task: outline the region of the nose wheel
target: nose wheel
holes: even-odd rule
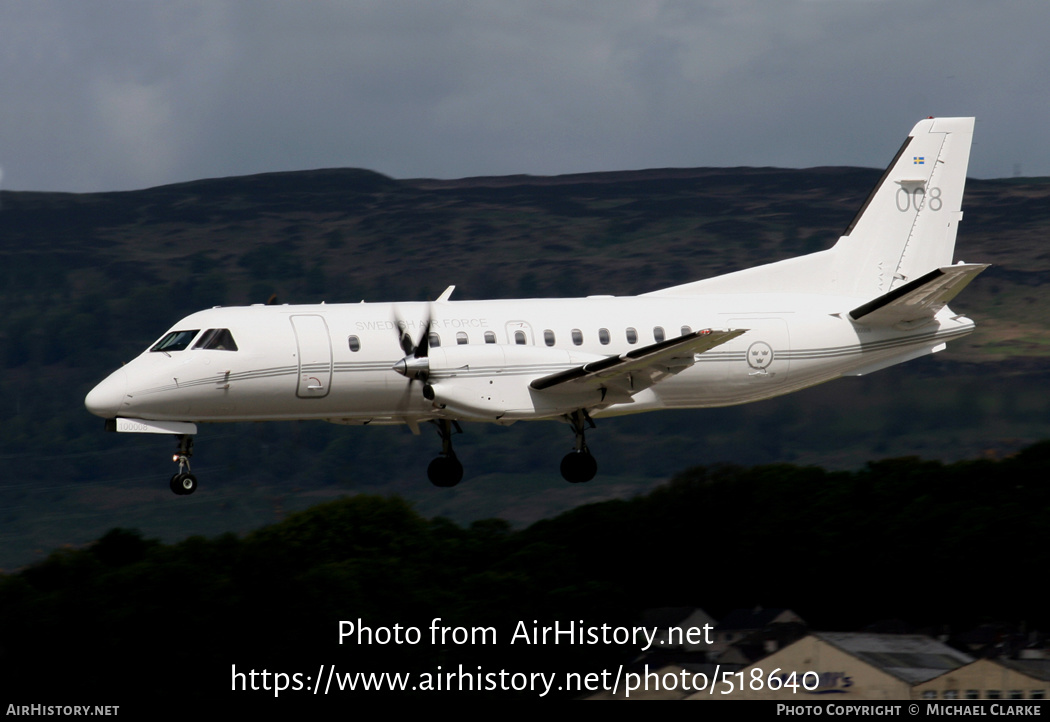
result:
[[[198,484],[196,477],[190,473],[180,473],[174,475],[170,481],[170,487],[173,493],[177,495],[189,495],[196,491]]]
[[[179,471],[171,477],[169,484],[171,491],[177,495],[189,495],[196,491],[198,484],[197,479],[191,472],[189,460],[193,453],[193,436],[186,434],[181,434],[176,436],[179,443],[178,451],[173,456],[173,460],[179,464]]]

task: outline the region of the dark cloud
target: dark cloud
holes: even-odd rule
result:
[[[1050,111],[1045,79],[1050,53],[1043,37],[1050,13],[1044,1],[988,3],[981,0],[731,0],[559,2],[470,0],[386,0],[349,2],[68,2],[0,0],[0,159],[6,188],[80,191],[136,188],[198,178],[316,167],[358,166],[402,177],[527,173],[546,174],[667,166],[885,164],[913,123],[927,115],[977,115],[972,176],[1050,175],[1050,149],[1043,138]]]

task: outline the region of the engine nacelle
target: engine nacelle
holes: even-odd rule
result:
[[[592,354],[575,354],[562,349],[516,345],[485,344],[432,348],[429,352],[429,381],[434,391],[434,401],[461,418],[491,421],[501,419],[534,418],[541,416],[557,417],[580,408],[594,406],[602,401],[602,392],[594,389],[572,393],[533,390],[529,385],[532,380],[603,358]]]

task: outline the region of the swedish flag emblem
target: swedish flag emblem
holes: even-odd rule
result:
[[[924,156],[915,156],[917,157],[913,157],[913,164],[920,165],[924,164],[925,160]]]

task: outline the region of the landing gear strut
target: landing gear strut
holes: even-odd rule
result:
[[[566,455],[561,462],[560,469],[563,478],[570,483],[580,483],[590,481],[596,475],[597,469],[596,461],[589,451],[585,441],[585,429],[588,424],[591,428],[595,428],[595,424],[585,409],[579,409],[566,417],[574,428],[576,437],[573,451]]]
[[[428,467],[428,477],[435,486],[442,487],[453,487],[461,481],[463,474],[463,467],[456,456],[452,447],[451,438],[453,426],[458,434],[462,432],[458,424],[453,420],[440,419],[434,421],[442,440],[442,453],[432,461]]]
[[[177,495],[188,495],[196,491],[198,485],[197,478],[190,471],[189,459],[193,453],[193,436],[188,434],[180,434],[175,436],[179,444],[178,450],[172,460],[177,462],[180,470],[170,479],[170,489]]]

